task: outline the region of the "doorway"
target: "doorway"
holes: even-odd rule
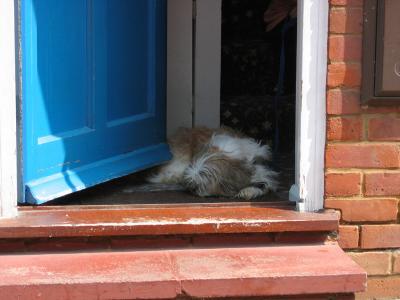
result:
[[[297,60],[299,66],[297,80],[303,84],[297,86],[296,151],[296,167],[295,184],[291,192],[291,198],[297,201],[305,201],[303,208],[310,211],[320,209],[323,203],[323,160],[325,133],[325,107],[324,103],[325,95],[326,53],[328,9],[328,1],[299,0],[299,21],[298,36],[300,43],[298,43]],[[17,58],[14,45],[9,41],[18,40],[18,35],[14,29],[14,16],[11,1],[4,1],[4,7],[1,11],[5,25],[3,34],[1,37],[4,45],[8,45],[0,57],[3,62],[7,61],[11,54]],[[1,151],[1,166],[9,165],[8,161],[18,166],[18,157],[12,149],[16,149],[16,142],[11,139],[1,139],[0,145],[5,151]],[[14,180],[6,184],[1,184],[3,193],[7,191],[14,191],[10,194],[19,194],[18,182]],[[2,168],[2,173],[8,175],[1,178],[18,178],[18,170],[14,168]],[[15,199],[2,198],[1,201],[4,208],[10,207],[9,215],[16,211],[12,209]],[[6,95],[19,95],[19,89],[15,90],[15,85],[9,84],[3,88],[11,92]],[[4,73],[10,80],[14,73],[13,69],[7,68]],[[12,108],[3,110],[4,115],[15,115]],[[15,102],[16,97],[6,97],[7,103]],[[13,133],[12,126],[4,129],[6,133]],[[5,84],[12,81],[4,81]],[[12,105],[8,107],[16,107]]]

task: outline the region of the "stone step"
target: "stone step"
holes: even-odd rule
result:
[[[336,245],[291,245],[283,246],[187,249],[148,251],[126,251],[82,252],[12,255],[0,255],[0,298],[9,300],[18,299],[49,299],[53,300],[80,299],[173,299],[179,296],[206,298],[215,297],[226,297],[230,299],[237,297],[330,294],[346,294],[363,291],[366,283],[366,273],[357,265]]]

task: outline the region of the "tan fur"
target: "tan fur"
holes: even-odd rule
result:
[[[175,156],[181,156],[190,160],[195,154],[201,151],[205,144],[207,144],[211,138],[213,134],[225,134],[237,137],[245,137],[241,133],[237,132],[230,128],[226,127],[222,127],[218,129],[212,129],[204,127],[197,127],[192,129],[186,128],[179,128],[177,132],[170,138],[168,140],[169,146],[170,144],[172,154]]]
[[[148,180],[155,183],[165,183],[180,184],[193,193],[200,196],[221,196],[251,199],[262,195],[271,190],[276,189],[276,173],[263,166],[262,161],[267,157],[267,153],[263,158],[257,157],[250,161],[244,158],[238,159],[235,155],[239,155],[247,145],[257,153],[264,151],[269,151],[265,147],[246,137],[242,134],[229,128],[212,129],[201,127],[192,129],[184,128],[179,129],[176,134],[169,139],[169,143],[173,158],[170,162],[158,169],[159,170]],[[218,137],[222,146],[234,148],[234,154],[213,144],[213,137]],[[243,157],[248,157],[247,153],[243,153]]]

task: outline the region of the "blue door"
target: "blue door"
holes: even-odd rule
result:
[[[22,0],[22,22],[23,142],[23,168],[26,202],[40,204],[56,198],[166,161],[171,157],[165,142],[165,126],[166,0]]]

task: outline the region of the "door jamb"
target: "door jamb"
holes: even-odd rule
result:
[[[18,5],[17,1],[11,0],[0,0],[0,64],[1,68],[0,77],[0,95],[1,99],[0,120],[0,217],[12,217],[17,215],[17,200],[19,195],[18,152],[17,142],[18,138],[17,123],[18,118],[17,115],[17,79],[18,61],[17,48],[16,44],[18,40],[17,20],[16,15]]]
[[[297,202],[297,206],[300,211],[317,211],[323,208],[324,204],[324,164],[326,133],[326,91],[327,57],[328,26],[329,10],[329,0],[298,0],[297,54],[296,107],[296,140],[295,182],[290,191],[290,200]]]
[[[192,127],[193,121],[193,40],[193,5],[192,1],[184,0],[168,0],[167,3],[167,107],[167,135],[169,136],[175,132],[179,127]]]
[[[193,94],[193,126],[204,126],[217,129],[220,125],[220,116],[221,56],[221,40],[222,8],[222,0],[196,0],[194,3],[194,49],[193,53],[194,61],[194,72],[193,81],[194,85]]]
[[[167,78],[167,133],[169,137],[180,127],[206,126],[212,128],[220,127],[220,99],[221,45],[221,18],[222,0],[168,0],[168,17]]]

